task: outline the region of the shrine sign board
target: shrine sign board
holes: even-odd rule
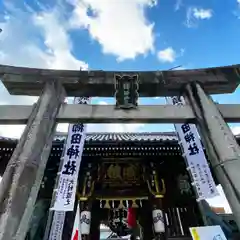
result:
[[[127,109],[136,108],[138,104],[138,95],[139,97],[138,91],[139,87],[138,80],[138,75],[131,75],[133,76],[127,75],[122,75],[124,76],[119,75],[115,75],[115,93],[116,103],[116,107],[119,108]]]
[[[128,163],[120,163],[122,164],[116,163],[104,163],[103,162],[102,166],[103,170],[104,168],[105,176],[103,180],[103,184],[108,184],[112,186],[125,186],[134,184],[136,185],[140,185],[140,178],[141,172],[140,167],[138,164]]]
[[[190,228],[190,232],[193,239],[194,240],[227,240],[227,239],[224,234],[220,226],[218,225],[214,226],[210,226],[198,227],[194,227]]]
[[[62,237],[63,230],[64,226],[65,216],[65,212],[61,211],[55,211],[52,222],[52,224],[49,237],[48,240],[52,240],[61,239]]]

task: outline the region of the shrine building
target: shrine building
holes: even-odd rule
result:
[[[155,236],[152,227],[152,198],[162,197],[162,207],[165,213],[166,233],[169,239],[191,239],[189,229],[189,227],[203,225],[203,221],[191,183],[184,159],[181,154],[180,148],[177,137],[175,133],[168,132],[166,133],[88,133],[86,136],[79,177],[79,183],[77,197],[82,201],[90,197],[94,198],[92,209],[92,215],[90,240],[100,240],[100,224],[108,226],[110,230],[120,236],[126,236],[129,232],[126,222],[126,216],[127,202],[130,202],[137,210],[137,217],[144,239],[151,239]],[[53,143],[50,156],[46,167],[43,179],[34,210],[26,240],[37,240],[43,239],[47,221],[52,195],[62,153],[67,133],[58,133],[55,137]],[[0,170],[2,175],[7,164],[19,140],[7,138],[0,138]],[[70,239],[73,225],[76,208],[75,206],[75,211],[67,213],[65,221],[62,239]],[[239,144],[240,138],[237,138]],[[121,221],[114,221],[117,219]]]

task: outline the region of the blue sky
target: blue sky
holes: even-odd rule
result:
[[[0,63],[21,66],[64,69],[86,69],[119,70],[165,70],[180,65],[185,69],[209,67],[237,64],[240,51],[240,5],[239,0],[220,1],[216,0],[160,0],[118,0],[114,1],[108,0],[32,0],[20,1],[14,0],[10,1],[0,0],[0,27],[2,31],[0,35]],[[162,125],[151,124],[147,125],[139,124],[124,125],[120,124],[105,124],[100,129],[107,131],[173,131],[173,125],[169,124]],[[0,104],[31,104],[36,98],[9,96],[4,88],[0,84]],[[237,103],[239,98],[239,89],[234,94],[214,96],[214,100],[220,103]],[[139,100],[139,104],[165,104],[165,100],[161,98],[147,98]],[[114,98],[104,99],[94,98],[92,102],[98,104],[114,104]],[[4,135],[14,131],[18,136],[23,128],[19,128],[11,131],[5,127],[0,127],[0,132]],[[91,125],[89,131],[99,131],[99,125]],[[233,124],[234,132],[240,132],[239,124]],[[66,130],[66,125],[61,125],[58,130]]]
[[[42,0],[37,1],[31,0],[21,1],[17,0],[0,0],[0,27],[2,31],[0,35],[0,64],[6,64],[20,66],[60,69],[74,69],[117,70],[165,70],[180,65],[185,69],[209,67],[238,64],[240,51],[240,0],[158,0]],[[89,131],[170,131],[174,130],[173,125],[169,124],[163,125],[152,124],[147,125],[141,124],[108,124],[98,125],[89,125]],[[31,104],[37,99],[32,97],[22,97],[10,96],[0,83],[0,104]],[[11,137],[19,137],[24,126],[0,126],[0,135]],[[214,96],[214,100],[220,103],[239,103],[240,95],[239,89],[233,94]],[[140,99],[140,104],[165,104],[165,100],[161,98]],[[91,101],[95,104],[114,104],[114,98],[95,98]],[[233,124],[232,128],[235,133],[240,133],[240,124]],[[67,129],[67,124],[58,126],[58,130],[63,131]]]
[[[221,1],[215,0],[160,0],[118,0],[114,1],[108,0],[60,0],[20,1],[14,0],[10,1],[0,0],[0,27],[2,31],[0,35],[0,63],[21,66],[66,69],[76,69],[83,68],[109,70],[164,70],[180,65],[184,68],[201,68],[237,64],[240,51],[240,3],[236,0]],[[101,126],[100,130],[109,131],[173,131],[173,125],[169,124],[162,125],[151,124],[147,125],[139,124],[132,125],[109,124]],[[9,96],[4,88],[0,85],[0,104],[30,104],[37,99],[26,97],[22,98]],[[214,100],[220,103],[237,103],[239,98],[239,89],[234,94],[214,96]],[[140,99],[140,104],[165,104],[165,100],[161,98]],[[23,128],[15,126],[13,131],[5,127],[0,128],[0,132],[4,135],[14,131],[14,136],[19,135]],[[114,98],[104,99],[95,98],[91,101],[96,104],[101,103],[114,104]],[[99,131],[99,125],[91,125],[89,131]],[[240,132],[238,124],[231,125],[236,133]],[[58,130],[66,130],[67,125],[61,125]]]

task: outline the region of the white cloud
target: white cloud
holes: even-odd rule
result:
[[[185,50],[186,49],[182,48],[181,47],[179,56],[183,56],[185,52]]]
[[[112,124],[108,123],[110,124],[88,124],[88,128],[87,131],[90,132],[137,132],[142,128],[143,128],[145,124],[124,124],[116,123]],[[58,132],[67,132],[68,128],[68,124],[59,124],[58,128],[57,129]],[[104,101],[100,101],[96,104],[101,105],[108,105],[108,103]]]
[[[177,56],[176,52],[175,51],[172,47],[169,47],[163,50],[160,50],[157,55],[159,60],[162,62],[167,63],[167,62],[169,63],[173,63],[175,60]]]
[[[135,124],[88,124],[88,132],[135,132],[139,131],[140,128],[144,127],[145,124],[137,124],[133,123]],[[104,101],[99,101],[98,104],[101,105],[108,105],[108,103]]]
[[[146,124],[138,124],[134,123],[130,124],[126,124],[116,123],[112,124],[108,123],[110,124],[88,124],[88,132],[137,132],[142,129],[145,125]],[[24,131],[25,125],[0,125],[0,136],[4,137],[15,138],[17,139],[21,137],[21,135]],[[69,124],[67,123],[63,123],[65,124],[58,124],[56,131],[59,132],[67,132]],[[108,105],[108,103],[104,101],[100,101],[96,104],[103,105]]]
[[[43,12],[39,14],[34,15],[34,21],[35,25],[40,27],[43,31],[44,41],[45,44],[48,49],[48,55],[47,68],[63,69],[67,69],[72,70],[80,69],[84,70],[88,68],[88,64],[75,58],[71,53],[72,49],[71,43],[63,22],[60,21],[59,12],[56,10],[51,12]]]
[[[79,60],[74,57],[71,52],[71,43],[67,32],[64,26],[64,22],[60,13],[57,9],[35,12],[29,8],[23,9],[18,9],[8,3],[5,8],[7,13],[4,22],[0,22],[0,26],[3,30],[0,35],[0,39],[1,51],[0,49],[1,64],[31,67],[65,69],[80,69],[80,67],[87,69],[88,65],[84,62]],[[0,102],[7,103],[31,104],[36,98],[10,96],[1,84],[0,87]]]
[[[0,136],[3,137],[14,138],[16,139],[20,138],[22,133],[23,133],[25,126],[26,125],[0,125]]]
[[[116,132],[120,133],[127,132],[139,132],[139,131],[143,126],[144,128],[144,124],[120,124],[114,123],[116,124],[88,124],[88,132]]]
[[[99,100],[98,105],[108,105],[108,103],[104,101],[100,101]]]
[[[213,11],[210,9],[198,8],[194,7],[190,7],[187,9],[186,20],[185,25],[190,28],[192,27],[196,27],[198,23],[199,20],[209,20],[213,15]]]
[[[39,12],[36,12],[28,8],[24,9],[18,9],[11,5],[7,4],[6,9],[8,18],[4,22],[0,22],[0,26],[3,30],[0,36],[2,63],[5,64],[23,66],[32,67],[47,68],[70,69],[88,68],[86,63],[76,59],[71,53],[72,47],[66,28],[64,26],[64,20],[57,8],[50,10],[43,10]]]
[[[62,14],[57,7],[53,9],[43,9],[38,12],[35,11],[28,6],[24,8],[16,7],[8,1],[5,5],[5,15],[1,21],[0,19],[0,27],[2,31],[0,34],[0,60],[1,64],[20,66],[43,68],[62,69],[85,69],[89,66],[84,62],[75,58],[71,53],[72,49],[71,42],[66,28],[64,24],[64,19]],[[0,104],[31,104],[38,99],[35,97],[30,97],[10,96],[0,81]],[[10,125],[6,126],[0,126],[0,135],[8,137],[19,137],[24,129],[24,126],[14,125],[15,126]]]
[[[196,19],[210,19],[212,16],[212,10],[210,9],[202,9],[194,8],[193,10],[193,14]]]
[[[74,6],[73,14],[70,23],[70,27],[75,28],[84,28],[88,29],[90,35],[94,40],[98,41],[102,48],[103,53],[115,55],[118,59],[120,61],[127,59],[133,59],[138,55],[145,55],[150,51],[154,51],[154,35],[153,31],[154,23],[150,23],[146,17],[145,13],[145,9],[155,6],[157,4],[157,0],[130,0],[113,1],[101,0],[103,1],[95,0],[68,0],[68,2]],[[88,13],[91,12],[91,15]]]
[[[207,199],[207,202],[211,205],[209,206],[218,207],[224,207],[224,208],[227,214],[228,213],[232,213],[232,211],[225,194],[221,185],[218,185],[217,188],[219,194],[220,195],[210,199]]]
[[[16,7],[11,3],[5,2],[4,16],[0,22],[0,28],[4,30],[0,34],[0,60],[1,64],[42,68],[73,69],[87,68],[89,66],[85,62],[78,60],[72,53],[71,39],[68,33],[70,29],[62,8],[57,6],[47,9],[39,6],[41,10],[37,12],[28,6],[22,7]],[[147,7],[152,7],[156,5],[156,1],[150,0],[133,0],[130,5],[128,1],[115,2],[111,3],[102,1],[100,5],[98,1],[90,1],[71,1],[74,6],[74,14],[71,22],[75,27],[79,26],[78,17],[80,16],[78,11],[83,10],[83,15],[91,8],[97,18],[87,16],[85,20],[81,19],[80,24],[87,24],[90,34],[93,38],[98,40],[102,46],[105,53],[111,53],[116,55],[121,60],[128,58],[133,58],[139,54],[143,54],[153,50],[154,39],[153,30],[154,23],[148,23],[144,12]],[[0,104],[31,104],[38,99],[34,97],[30,97],[10,96],[0,82]],[[105,124],[101,130],[106,131],[128,131],[135,130],[143,125],[128,124],[124,126],[120,124]],[[0,135],[10,137],[19,137],[25,126],[10,126],[0,126]],[[60,124],[57,131],[67,130],[68,124]],[[90,129],[96,130],[99,129],[99,125],[91,125]],[[97,24],[100,19],[100,25]],[[108,36],[105,35],[107,30]]]
[[[142,128],[144,127],[144,124],[121,124],[115,123],[113,124],[88,124],[87,132],[116,132],[120,133],[127,132],[137,132]],[[57,130],[57,132],[67,132],[68,130],[68,124],[59,124]],[[21,133],[21,131],[18,131],[17,134],[13,135],[19,137]],[[0,131],[0,135],[1,137],[1,133]],[[7,135],[8,137],[10,136],[8,135]]]
[[[240,126],[235,126],[237,127],[231,127],[231,129],[234,135],[239,135],[240,133]]]
[[[183,4],[183,0],[176,0],[175,6],[174,7],[175,11],[178,11],[181,7]]]

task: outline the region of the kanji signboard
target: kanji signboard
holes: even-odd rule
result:
[[[139,86],[138,81],[138,76],[136,75],[131,76],[129,75],[125,75],[121,76],[119,75],[115,75],[115,89],[116,107],[118,108],[122,108],[127,109],[132,108],[136,108],[138,104],[138,90]]]
[[[77,184],[78,176],[81,160],[84,143],[85,139],[86,131],[86,125],[81,123],[71,124],[70,123],[69,128],[68,137],[66,143],[65,149],[63,157],[63,163],[62,168],[60,174],[58,186],[56,199],[52,210],[59,211],[73,211]],[[80,98],[75,98],[75,103],[80,104],[88,104],[89,98],[84,97]]]
[[[188,168],[192,176],[194,186],[198,195],[199,200],[213,197],[219,195],[214,181],[207,161],[203,149],[201,141],[200,141],[196,126],[193,124],[184,123],[186,124],[175,124],[176,131],[179,137],[179,143],[183,151],[183,155],[186,159],[188,166]],[[184,99],[180,97],[173,97],[170,99],[166,99],[170,102],[175,105],[184,105]]]
[[[58,212],[60,211],[56,212],[55,211],[54,216],[52,222],[51,229],[48,240],[57,240],[62,239],[62,235],[64,224],[65,216],[65,212]]]

